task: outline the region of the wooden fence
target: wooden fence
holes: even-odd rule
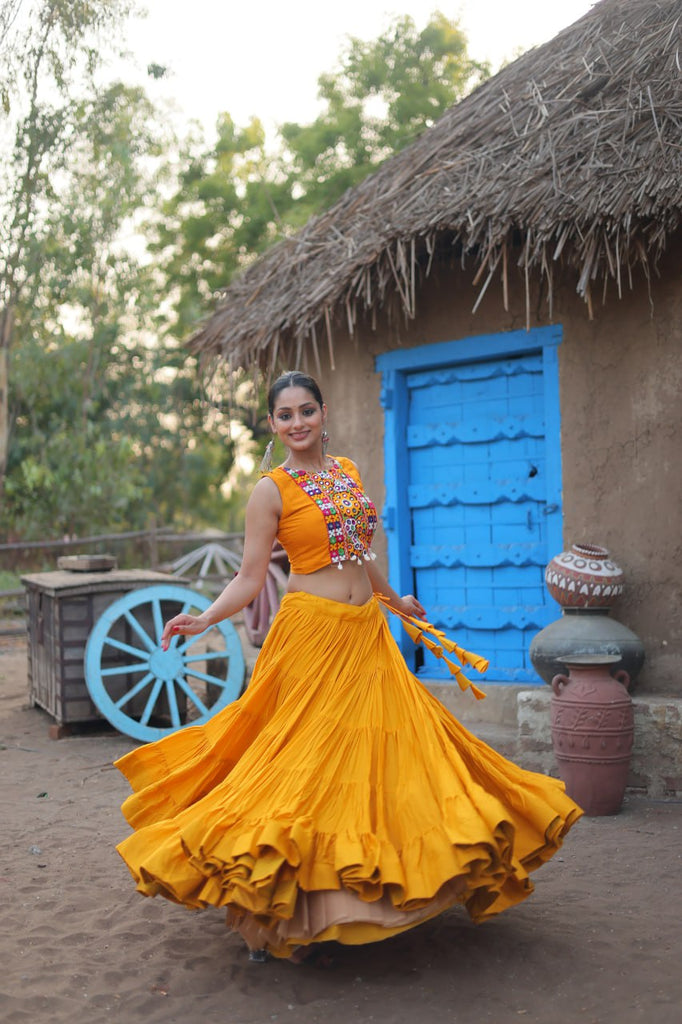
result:
[[[157,570],[167,570],[170,564],[180,554],[191,551],[197,545],[222,544],[240,556],[243,544],[243,533],[224,533],[216,531],[177,533],[170,528],[153,526],[146,530],[36,541],[22,541],[0,543],[0,568],[20,574],[56,569],[59,554],[95,551],[112,554],[120,561],[120,567],[150,568]],[[23,597],[23,588],[0,590],[0,601],[7,612],[11,610],[12,604]]]

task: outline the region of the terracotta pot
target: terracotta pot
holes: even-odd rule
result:
[[[548,564],[545,571],[545,582],[550,593],[562,607],[587,608],[609,608],[623,591],[623,572],[610,558],[608,550],[602,547],[584,544],[573,544],[570,549],[555,556]]]
[[[553,747],[560,775],[566,786],[567,793],[591,816],[616,814],[621,808],[628,777],[634,734],[634,716],[632,702],[627,690],[630,681],[627,672],[620,670],[613,677],[609,670],[621,659],[609,656],[577,659],[568,663],[569,675],[556,675],[552,682],[554,693],[551,702],[551,722]]]

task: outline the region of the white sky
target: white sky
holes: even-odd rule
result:
[[[545,42],[586,13],[593,5],[593,0],[423,0],[267,0],[139,0],[149,13],[146,19],[132,22],[127,40],[141,70],[152,62],[170,67],[170,77],[157,83],[144,76],[145,87],[153,98],[172,100],[184,117],[200,120],[211,133],[218,112],[228,111],[238,125],[245,125],[253,114],[261,118],[270,134],[283,121],[310,122],[317,113],[317,78],[321,72],[335,69],[348,35],[371,41],[379,35],[395,16],[410,15],[422,29],[435,9],[451,19],[458,18],[468,37],[470,57],[491,62],[493,69],[534,45]]]

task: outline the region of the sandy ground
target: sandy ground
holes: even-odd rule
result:
[[[334,966],[325,970],[275,961],[260,966],[249,963],[239,938],[227,932],[221,911],[189,912],[165,901],[140,898],[113,846],[129,830],[118,810],[128,785],[110,763],[134,745],[130,739],[111,732],[56,740],[48,738],[49,715],[27,706],[26,653],[22,641],[0,637],[0,750],[2,829],[0,879],[3,912],[0,939],[0,1020],[5,1024],[79,1021],[163,1024],[317,1024],[443,1022],[466,1024],[575,1024],[675,1024],[682,1019],[682,896],[682,802],[628,798],[619,816],[581,820],[557,857],[534,876],[537,890],[527,902],[492,921],[477,927],[457,908],[407,934],[372,946],[334,948]]]

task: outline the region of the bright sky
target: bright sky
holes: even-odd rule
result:
[[[435,9],[451,19],[458,18],[468,37],[470,57],[491,62],[493,70],[532,46],[545,42],[589,11],[595,0],[383,0],[342,0],[338,4],[321,0],[197,0],[139,0],[149,10],[147,19],[132,23],[128,38],[137,63],[144,69],[150,62],[168,66],[172,74],[158,84],[145,76],[145,85],[152,97],[172,100],[188,118],[200,120],[211,132],[218,112],[227,111],[240,126],[257,114],[270,132],[282,121],[308,122],[317,114],[317,78],[321,72],[335,69],[346,39],[351,35],[369,41],[381,34],[395,16],[410,15],[422,29]]]

